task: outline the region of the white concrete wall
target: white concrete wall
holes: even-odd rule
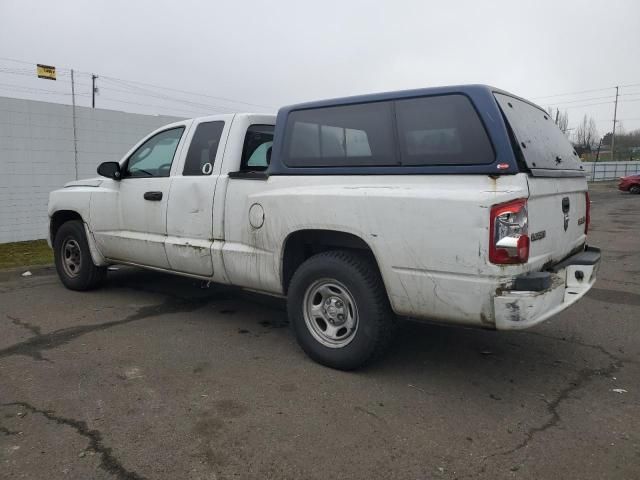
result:
[[[46,238],[47,232],[47,204],[49,192],[75,179],[72,108],[68,105],[0,97],[0,243]],[[176,121],[177,117],[144,115],[82,107],[76,107],[76,123],[78,158],[78,178],[96,177],[96,168],[103,161],[118,160],[142,137],[162,125]]]

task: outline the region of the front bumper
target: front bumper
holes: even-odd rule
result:
[[[599,249],[590,246],[586,250],[570,257],[551,268],[549,272],[549,286],[542,291],[522,290],[506,290],[494,298],[495,325],[497,330],[515,330],[529,328],[546,320],[565,309],[580,299],[588,292],[595,282],[601,258]]]

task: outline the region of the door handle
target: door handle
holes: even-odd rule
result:
[[[144,193],[144,198],[145,200],[154,201],[158,201],[162,200],[163,194],[162,192],[158,191],[150,191]]]

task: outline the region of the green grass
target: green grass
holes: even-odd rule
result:
[[[0,244],[0,269],[23,266],[42,265],[53,263],[53,253],[47,244],[46,240],[31,241],[8,243]]]

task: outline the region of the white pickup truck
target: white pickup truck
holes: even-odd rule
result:
[[[581,298],[594,284],[600,258],[599,250],[585,245],[589,219],[589,200],[583,168],[573,148],[544,110],[516,96],[487,86],[475,85],[374,94],[284,107],[276,115],[248,114],[220,115],[182,121],[160,128],[136,144],[119,162],[105,162],[98,167],[99,178],[71,182],[49,195],[50,237],[60,278],[69,289],[84,290],[98,286],[112,263],[129,264],[287,297],[289,318],[300,345],[316,361],[338,369],[355,369],[380,354],[389,342],[398,316],[503,330],[527,328],[544,321]]]

